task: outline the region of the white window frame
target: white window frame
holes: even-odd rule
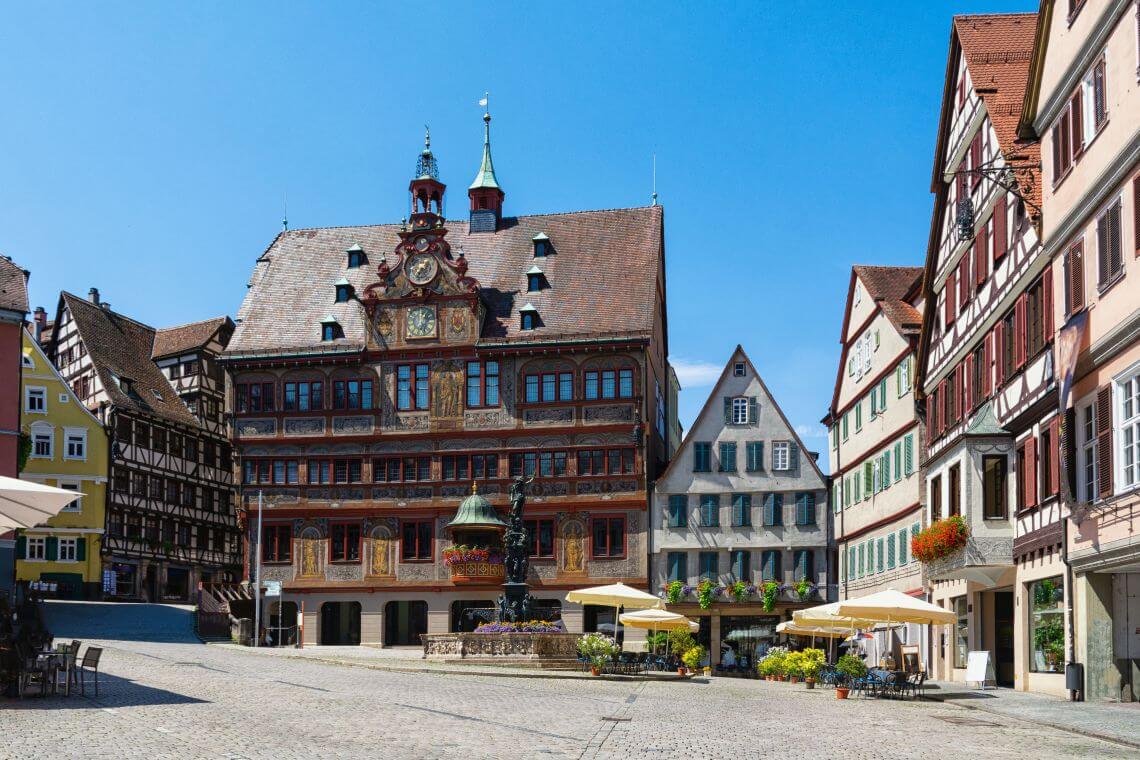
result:
[[[790,442],[786,441],[773,441],[772,466],[773,471],[786,471],[790,469]]]
[[[734,365],[734,376],[741,377],[745,376],[746,370],[744,362],[735,362]]]
[[[910,392],[910,360],[908,356],[899,364],[898,371],[898,397],[900,398],[906,395]]]
[[[69,563],[77,562],[77,548],[78,542],[76,537],[59,537],[57,540],[57,561]]]
[[[21,355],[21,367],[28,369],[35,369],[35,364],[31,354],[23,353]]]
[[[47,389],[43,386],[25,386],[24,408],[24,412],[28,414],[35,414],[48,415]],[[39,399],[40,408],[33,408],[32,402],[33,398]]]
[[[1115,493],[1120,493],[1140,487],[1140,362],[1137,362],[1114,378],[1112,389],[1113,395],[1112,425],[1113,425]],[[1125,464],[1131,455],[1131,465]]]
[[[61,512],[76,513],[82,512],[82,507],[83,497],[81,494],[78,498],[60,510]],[[71,490],[77,492],[81,492],[81,485],[80,481],[59,481],[57,487],[67,490]]]
[[[1095,395],[1089,395],[1087,403],[1078,403],[1076,410],[1077,420],[1076,424],[1078,437],[1079,455],[1077,478],[1077,501],[1092,503],[1097,498],[1097,460],[1096,411]]]
[[[73,461],[86,461],[88,448],[88,432],[86,428],[64,427],[64,442],[63,459]],[[80,452],[74,455],[71,453],[73,436],[77,436],[80,448]]]
[[[49,423],[42,422],[32,423],[30,430],[32,441],[32,451],[29,458],[38,459],[45,459],[50,460],[54,459],[54,439],[55,427]],[[46,438],[47,444],[47,454],[42,454],[37,453],[37,439]]]
[[[46,561],[46,536],[27,536],[25,546],[25,557],[26,561],[37,562],[42,562]]]
[[[731,401],[731,420],[733,425],[743,425],[749,423],[749,399],[746,397],[734,397]]]

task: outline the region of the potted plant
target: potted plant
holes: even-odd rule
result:
[[[911,543],[912,556],[920,562],[929,563],[953,553],[965,546],[968,542],[970,535],[969,527],[961,515],[953,515],[951,517],[933,522],[929,527],[921,531],[912,538]]]
[[[802,668],[804,659],[802,652],[797,651],[789,653],[786,657],[785,666],[789,681],[794,684],[798,683],[803,674]]]
[[[847,699],[851,682],[866,675],[866,665],[860,658],[850,654],[845,654],[839,658],[836,668],[837,672],[842,680],[836,690],[837,699]]]
[[[760,588],[761,602],[764,611],[770,613],[775,607],[780,591],[780,584],[770,580],[763,583]]]
[[[578,652],[590,661],[592,675],[598,676],[608,660],[617,650],[614,640],[609,637],[599,633],[586,633],[578,641]]]
[[[668,583],[665,589],[667,601],[671,604],[677,604],[685,594],[684,591],[686,587],[685,584],[678,580]]]
[[[770,648],[764,657],[762,662],[766,663],[766,670],[773,680],[783,680],[787,671],[787,658],[789,653],[786,647],[779,646]]]
[[[701,645],[695,645],[682,655],[682,660],[689,672],[695,672],[700,665],[705,655],[705,648]]]
[[[668,632],[668,645],[673,654],[682,659],[682,664],[684,654],[690,649],[697,645],[695,640],[689,631],[681,629]],[[683,665],[678,665],[678,675],[685,675],[685,670]]]
[[[718,586],[710,580],[706,579],[700,582],[697,587],[697,599],[699,604],[702,609],[709,609],[712,605],[717,595]]]
[[[746,601],[754,594],[756,590],[755,586],[744,581],[738,581],[727,587],[728,592],[736,602],[741,603]]]
[[[809,648],[800,652],[801,656],[800,670],[808,689],[814,689],[815,682],[822,668],[825,661],[825,657],[824,653],[821,649]]]
[[[807,579],[800,579],[793,587],[800,601],[807,601],[814,597],[817,591],[817,586]]]

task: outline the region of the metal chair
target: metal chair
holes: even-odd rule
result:
[[[16,650],[20,665],[18,677],[18,696],[23,699],[29,686],[39,686],[40,696],[45,696],[54,676],[54,672],[50,663],[42,660],[37,655],[33,650],[29,650],[23,643],[17,641]]]
[[[85,652],[82,661],[76,669],[79,679],[81,693],[85,695],[85,691],[86,673],[91,672],[95,691],[95,696],[98,697],[98,668],[100,659],[103,649],[89,646]]]

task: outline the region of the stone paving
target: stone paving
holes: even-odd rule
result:
[[[994,758],[1033,756],[1119,758],[1136,757],[1135,749],[1031,723],[930,702],[835,699],[832,690],[807,690],[802,686],[731,679],[679,683],[517,678],[477,673],[401,672],[333,664],[316,659],[259,655],[226,647],[200,645],[186,631],[186,610],[139,605],[54,605],[50,617],[58,639],[78,638],[106,646],[100,696],[0,701],[0,758],[265,758],[370,757],[399,758],[631,758],[652,757],[723,758],[774,756],[784,758],[927,758],[984,756]]]

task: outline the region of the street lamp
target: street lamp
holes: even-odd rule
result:
[[[1024,196],[1014,174],[1018,170],[1040,171],[1041,163],[1025,162],[1020,163],[1006,162],[999,166],[995,165],[997,158],[970,169],[961,169],[952,173],[952,177],[982,176],[988,178],[1000,187],[1040,214],[1041,208]],[[975,211],[970,192],[964,192],[955,205],[955,222],[959,242],[971,241],[975,234]]]

